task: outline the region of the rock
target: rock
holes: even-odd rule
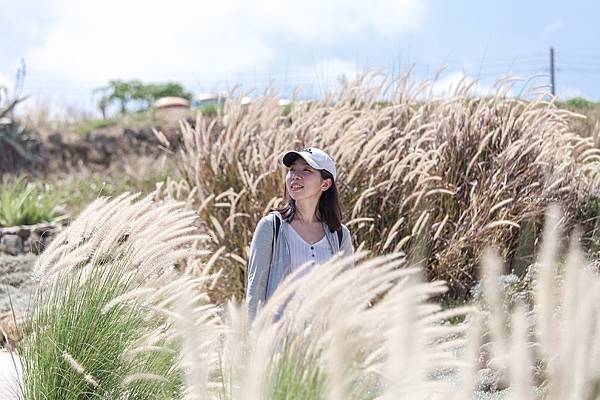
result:
[[[23,253],[32,252],[38,254],[42,252],[58,233],[60,227],[51,223],[42,223],[35,225],[28,225],[0,228],[0,253],[15,255]]]
[[[67,215],[68,212],[66,207],[63,205],[56,205],[53,210],[53,214],[56,216],[63,216]]]
[[[483,343],[480,347],[478,354],[479,354],[478,359],[478,366],[483,369],[493,369],[494,367],[492,363],[493,355],[493,343],[488,341],[488,342]]]
[[[36,282],[31,278],[32,272],[38,257],[32,254],[24,254],[16,256],[0,255],[0,314],[12,310],[23,310],[27,309],[30,299],[31,292],[36,287]]]
[[[17,235],[18,233],[22,228],[19,226],[14,226],[10,227],[5,227],[1,229],[0,228],[0,233],[4,235],[4,234],[11,235]]]
[[[11,351],[15,350],[17,342],[22,339],[23,333],[22,328],[24,321],[24,314],[22,313],[9,311],[4,313],[0,314],[0,347],[4,347]]]
[[[31,252],[35,254],[40,254],[45,248],[45,244],[43,240],[38,233],[34,232],[32,232],[32,234],[27,242],[26,246],[24,247],[27,249]]]
[[[10,234],[4,233],[0,239],[0,247],[4,252],[8,254],[15,255],[19,254],[23,252],[23,242],[22,238],[15,234]]]
[[[506,377],[505,371],[489,368],[483,368],[478,371],[475,378],[476,380],[476,391],[483,392],[497,392],[505,390],[509,387]]]
[[[489,368],[485,368],[479,370],[476,375],[476,379],[477,391],[488,392],[493,392],[499,390],[500,373]]]
[[[48,141],[52,144],[57,145],[55,146],[59,147],[63,146],[64,143],[62,134],[58,132],[56,132],[48,136]]]
[[[32,232],[32,239],[30,245],[30,251],[36,254],[40,254],[48,245],[55,236],[57,231],[56,226],[49,224],[45,224],[43,225],[38,225]]]
[[[30,230],[25,227],[19,227],[18,232],[17,230],[17,235],[23,239],[24,240],[26,240],[30,235]]]
[[[34,229],[32,229],[34,233],[36,233],[41,236],[42,235],[46,235],[50,233],[52,233],[56,230],[56,226],[52,224],[48,223],[44,223],[42,224],[38,224],[31,227]]]

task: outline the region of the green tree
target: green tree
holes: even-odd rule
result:
[[[111,80],[107,86],[96,89],[95,92],[100,92],[102,95],[98,102],[98,107],[106,119],[106,108],[114,104],[118,104],[121,114],[125,114],[129,111],[129,107],[132,103],[136,103],[140,105],[140,110],[146,110],[150,108],[153,102],[162,97],[171,96],[182,97],[191,100],[192,94],[185,89],[180,83],[174,82],[145,84],[139,80],[131,80],[127,81],[119,80]]]
[[[579,109],[583,109],[592,108],[595,104],[594,102],[582,97],[575,97],[565,101],[565,105],[572,108]]]

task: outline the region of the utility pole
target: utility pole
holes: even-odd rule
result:
[[[556,95],[555,76],[554,52],[554,48],[550,47],[550,77],[551,93],[554,97]]]

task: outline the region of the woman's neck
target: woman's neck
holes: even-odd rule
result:
[[[320,222],[316,215],[316,211],[318,203],[318,199],[316,202],[308,199],[302,201],[296,201],[296,211],[294,219],[302,223],[316,223]]]

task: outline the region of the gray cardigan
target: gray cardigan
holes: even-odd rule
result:
[[[279,229],[276,242],[273,247],[274,227],[274,218],[278,218],[283,222],[279,213],[275,212],[262,218],[258,223],[253,236],[250,249],[246,295],[246,303],[250,318],[254,319],[259,304],[265,303],[273,294],[278,286],[290,273],[291,259],[285,229]],[[327,225],[323,223],[323,229],[334,254],[342,251],[345,256],[353,254],[352,240],[348,228],[342,224],[342,242],[339,246],[337,234],[329,229]]]

